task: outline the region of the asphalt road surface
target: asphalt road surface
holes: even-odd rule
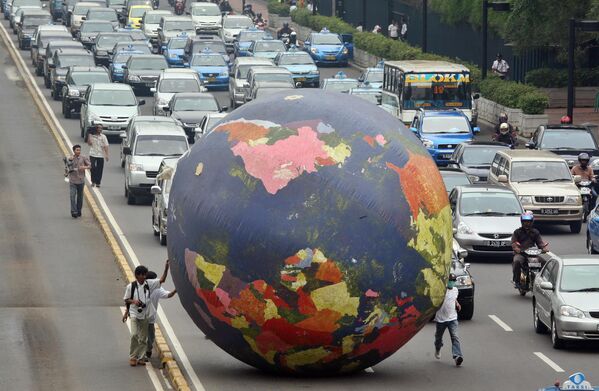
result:
[[[80,385],[98,384],[99,388],[112,389],[101,385],[122,380],[121,387],[126,389],[125,376],[135,376],[142,372],[124,366],[126,330],[119,321],[116,307],[121,304],[122,285],[99,230],[87,215],[81,221],[71,222],[66,201],[68,188],[61,183],[61,168],[54,143],[33,111],[31,99],[9,77],[10,62],[5,62],[0,95],[3,99],[1,140],[0,174],[3,178],[0,209],[2,235],[0,239],[3,269],[0,301],[3,305],[0,321],[0,343],[21,358],[22,364],[11,363],[0,368],[0,379],[19,371],[28,373],[28,383],[9,382],[28,389],[48,373],[63,368],[66,374],[57,378],[61,389],[84,389]],[[536,335],[532,327],[530,295],[521,298],[510,284],[511,268],[509,262],[473,260],[471,269],[476,283],[475,314],[473,320],[460,323],[460,333],[465,359],[462,368],[456,368],[451,359],[448,336],[440,360],[433,358],[433,323],[428,325],[397,353],[368,371],[344,377],[310,379],[304,378],[277,377],[262,373],[234,359],[205,338],[188,317],[176,297],[161,304],[181,346],[174,353],[184,352],[199,382],[191,382],[192,387],[214,390],[296,390],[309,388],[323,390],[381,390],[400,389],[453,390],[478,390],[487,389],[526,390],[548,385],[574,371],[583,371],[591,381],[599,382],[598,345],[576,345],[561,351],[552,349],[548,335]],[[167,255],[152,233],[150,204],[129,206],[124,196],[124,175],[119,163],[119,143],[110,146],[111,159],[104,171],[101,193],[140,261],[156,271],[161,270]],[[51,327],[41,327],[34,317],[27,336],[36,340],[52,330],[52,348],[40,361],[41,370],[31,366],[31,352],[24,348],[22,325],[6,319],[22,319],[23,313],[46,314],[51,306],[52,319],[47,314],[43,324],[51,323]],[[574,235],[565,227],[542,227],[542,232],[556,254],[584,253],[584,233]],[[62,117],[60,103],[52,100],[41,78],[35,78],[72,142],[81,142],[78,118],[67,120]],[[223,105],[228,105],[228,92],[216,92],[216,96]],[[323,68],[320,77],[328,78],[340,69]],[[81,316],[88,311],[95,321],[82,326]],[[106,343],[96,346],[87,340],[80,340],[81,334]],[[153,100],[146,97],[147,105],[142,107],[143,114],[150,114]],[[345,68],[349,78],[358,76],[358,70]],[[6,261],[22,260],[24,266],[9,266]],[[25,294],[40,298],[21,304]],[[491,135],[484,130],[478,139],[489,140]],[[147,379],[140,379],[134,386],[147,385]],[[19,242],[8,240],[20,232]],[[102,285],[93,289],[88,285],[95,281]],[[78,240],[64,240],[71,235],[79,235]],[[72,291],[65,284],[65,278],[73,284]],[[82,294],[83,305],[74,304]],[[89,372],[77,373],[78,365]],[[68,269],[75,278],[64,277]],[[21,52],[29,65],[28,52]],[[20,310],[14,307],[45,308]],[[166,289],[173,287],[169,279]]]

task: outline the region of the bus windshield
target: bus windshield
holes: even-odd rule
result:
[[[403,106],[407,109],[430,108],[450,108],[471,109],[471,88],[468,74],[436,74],[424,73],[422,74],[409,74],[405,75],[403,90]]]

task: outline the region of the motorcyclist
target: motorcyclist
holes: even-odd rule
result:
[[[582,153],[578,154],[578,162],[580,163],[572,167],[571,171],[572,175],[576,175],[580,176],[582,181],[590,181],[594,184],[591,187],[592,192],[591,207],[594,207],[597,197],[597,193],[595,188],[597,182],[594,173],[593,169],[589,166],[590,158],[589,153]]]
[[[289,27],[289,23],[286,22],[284,23],[282,28],[278,30],[277,35],[277,39],[281,40],[284,34],[291,35],[291,34],[293,30]]]
[[[495,132],[497,136],[500,132],[500,129],[501,125],[505,123],[508,124],[509,130],[511,134],[514,130],[513,127],[508,121],[508,117],[507,113],[503,112],[499,115],[499,121],[498,123],[495,127]]]
[[[502,123],[499,127],[499,133],[495,135],[495,140],[509,145],[516,145],[516,140],[512,133],[510,132],[509,125],[508,123]]]
[[[233,10],[228,0],[223,0],[220,4],[219,6],[221,13],[226,13],[226,12],[230,13],[234,11]]]
[[[512,266],[513,272],[513,281],[516,287],[520,287],[520,277],[522,266],[527,262],[527,258],[523,255],[524,251],[536,245],[540,249],[544,252],[548,252],[548,243],[543,240],[538,229],[533,228],[534,216],[531,211],[527,211],[521,215],[521,227],[516,229],[513,233],[511,241],[514,253]]]
[[[243,9],[242,14],[245,15],[249,16],[252,20],[255,20],[256,16],[256,15],[254,12],[251,4],[245,4],[244,8]]]
[[[257,13],[254,22],[255,24],[264,23],[265,23],[264,19],[263,18],[262,13]]]

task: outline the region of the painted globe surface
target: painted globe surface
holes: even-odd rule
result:
[[[179,160],[169,199],[168,246],[173,276],[181,302],[195,323],[214,343],[239,360],[263,370],[309,375],[342,373],[368,368],[394,353],[424,326],[443,301],[450,260],[452,234],[450,209],[446,191],[437,168],[419,140],[395,118],[369,102],[353,96],[303,89],[269,96],[235,110]]]

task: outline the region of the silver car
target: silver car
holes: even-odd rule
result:
[[[252,67],[259,66],[275,66],[271,60],[265,58],[243,57],[236,58],[231,70],[231,74],[229,80],[230,107],[233,109],[244,103],[245,89],[250,86],[247,83],[247,74]]]
[[[599,259],[595,256],[586,255],[557,257],[553,255],[535,279],[533,289],[533,319],[535,331],[539,333],[551,332],[551,339],[553,347],[557,349],[564,347],[564,341],[569,340],[599,341]]]
[[[166,245],[167,235],[167,227],[168,207],[170,190],[175,173],[177,164],[179,157],[175,158],[167,158],[163,159],[160,165],[156,179],[155,185],[151,187],[151,194],[153,195],[152,210],[152,227],[154,235],[159,237],[159,241],[161,245]]]
[[[171,99],[176,93],[191,92],[201,92],[205,91],[199,78],[197,72],[187,68],[182,69],[168,69],[162,72],[157,80],[156,87],[149,90],[154,93],[154,102],[153,113],[155,116],[162,115],[166,115],[165,108],[168,108]]]
[[[521,226],[520,219],[523,209],[515,194],[511,190],[495,185],[468,185],[456,187],[449,196],[453,219],[453,226],[456,232],[455,237],[461,247],[467,250],[470,255],[512,256],[511,237],[516,228]]]
[[[234,42],[237,37],[241,31],[250,28],[254,27],[254,23],[250,17],[243,15],[224,15],[222,22],[221,37],[229,51],[233,51]]]

